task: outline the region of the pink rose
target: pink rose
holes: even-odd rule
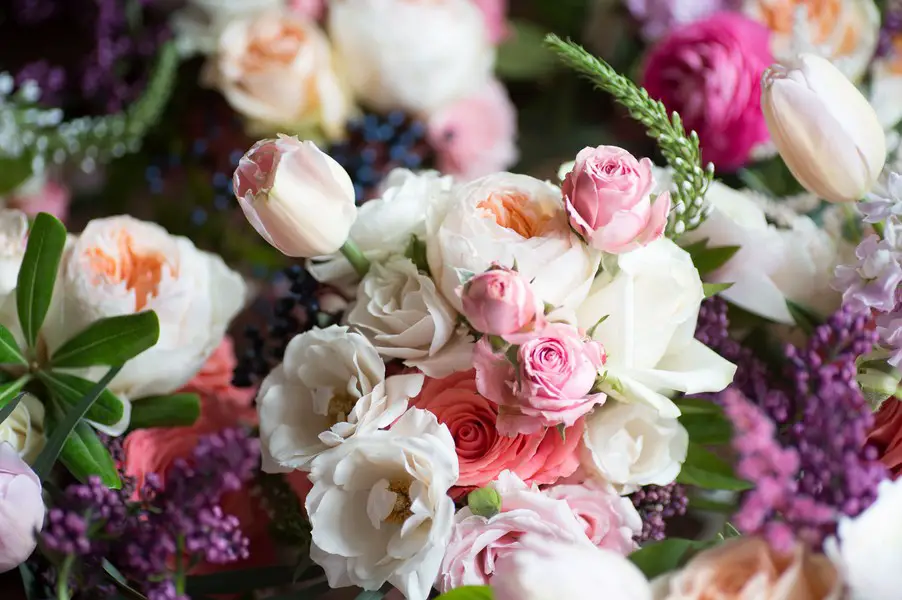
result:
[[[573,170],[566,176],[562,188],[566,207],[572,227],[585,237],[592,247],[610,253],[622,253],[650,243],[663,235],[671,205],[669,192],[662,193],[652,202],[651,193],[655,185],[651,162],[647,157],[639,161],[625,149],[612,146],[600,146],[596,148],[585,148],[578,153]]]
[[[326,4],[325,0],[288,0],[288,7],[291,11],[314,21],[319,21],[324,17],[326,9]]]
[[[761,76],[774,61],[770,48],[770,30],[765,26],[738,13],[726,12],[676,28],[651,50],[644,69],[643,85],[651,96],[661,100],[669,111],[679,111],[687,131],[695,130],[700,138],[704,160],[714,162],[718,169],[736,170],[747,162],[753,148],[770,139],[761,108]]]
[[[39,189],[20,192],[11,196],[8,200],[8,206],[21,211],[32,217],[41,212],[49,213],[63,221],[67,219],[69,211],[70,195],[68,188],[53,181],[46,181]]]
[[[248,406],[256,394],[255,390],[251,388],[238,388],[232,385],[232,378],[237,362],[234,352],[234,345],[232,339],[226,336],[200,370],[180,391],[184,392],[195,393],[203,397],[216,398],[219,403],[232,404],[236,406]]]
[[[633,538],[642,532],[642,520],[630,499],[619,495],[610,484],[590,480],[580,485],[556,485],[544,491],[549,497],[566,501],[584,527],[588,537],[596,546],[612,550],[624,555],[631,553],[637,546]]]
[[[427,379],[418,397],[413,401],[412,406],[431,411],[440,422],[448,427],[454,440],[459,463],[459,478],[451,493],[453,497],[459,497],[475,488],[482,487],[496,479],[501,472],[509,470],[529,483],[550,484],[573,473],[579,465],[578,449],[584,426],[581,420],[566,430],[563,438],[557,430],[549,430],[530,435],[503,436],[497,432],[498,406],[477,393],[474,371],[455,373],[443,379]]]
[[[442,565],[436,586],[443,593],[457,587],[469,585],[487,585],[491,582],[496,562],[520,550],[520,537],[526,534],[533,534],[549,541],[562,541],[589,544],[582,525],[578,522],[566,502],[548,497],[535,487],[529,487],[510,472],[503,472],[492,486],[498,491],[502,498],[501,512],[490,519],[475,515],[466,507],[460,510],[455,517],[455,525]]]
[[[462,312],[472,327],[478,332],[489,335],[500,336],[520,332],[543,314],[527,280],[514,270],[500,267],[493,268],[470,279],[461,289]]]
[[[573,326],[553,322],[517,349],[517,370],[505,354],[495,354],[488,337],[484,337],[477,343],[474,356],[478,392],[499,405],[498,431],[506,435],[520,433],[529,434],[562,424],[569,427],[595,406],[604,402],[606,396],[601,393],[591,393],[600,369],[606,361],[603,345],[593,340],[587,340]]]
[[[508,36],[509,32],[507,21],[508,4],[507,0],[473,0],[482,13],[491,42],[496,45],[503,41]]]
[[[469,180],[505,170],[517,160],[518,154],[515,142],[517,128],[516,113],[504,86],[496,80],[491,80],[476,94],[462,99],[429,115],[427,126],[427,139],[437,153],[437,166],[442,172]]]

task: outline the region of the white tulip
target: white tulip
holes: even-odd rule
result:
[[[886,158],[886,143],[884,131],[874,110],[855,85],[827,60],[814,55],[801,55],[799,68],[789,70],[777,64],[765,74],[762,87],[762,109],[773,141],[793,175],[808,190],[831,202],[857,202],[872,188],[883,168]]]
[[[248,221],[265,240],[285,255],[292,257],[313,257],[337,252],[346,242],[357,213],[353,183],[345,170],[312,142],[281,135],[276,139],[260,140],[240,160],[234,175],[233,185],[236,197]]]

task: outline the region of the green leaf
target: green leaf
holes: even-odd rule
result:
[[[693,262],[700,276],[703,277],[722,266],[733,257],[740,248],[739,246],[721,246],[717,247],[706,247],[702,250],[698,251],[692,256]]]
[[[405,252],[405,256],[411,260],[420,272],[429,275],[430,271],[428,264],[426,252],[426,246],[425,242],[415,235],[412,235]]]
[[[121,367],[117,366],[111,368],[78,402],[76,406],[69,410],[62,419],[57,422],[43,450],[33,464],[33,470],[43,480],[48,476],[68,437],[117,373],[120,371]]]
[[[753,487],[747,482],[736,478],[730,465],[697,443],[690,442],[687,458],[676,481],[688,485],[692,485],[706,489],[737,491],[747,490]]]
[[[159,321],[157,316],[152,310],[141,313],[117,316],[99,320],[91,324],[66,342],[52,355],[50,363],[52,367],[76,368],[101,365],[110,366],[123,364],[156,344],[159,337]]]
[[[799,327],[807,334],[811,334],[817,326],[821,325],[823,321],[818,315],[806,308],[787,299],[786,304],[790,314],[798,327]]]
[[[695,415],[684,415],[679,418],[680,423],[684,426],[688,433],[691,441],[697,444],[708,445],[725,444],[730,442],[733,432],[731,423],[723,416],[715,414]]]
[[[27,365],[28,363],[10,331],[4,326],[0,324],[0,364],[14,364]]]
[[[684,397],[673,400],[680,410],[682,415],[718,415],[723,413],[722,407],[710,400],[695,398]]]
[[[293,580],[294,568],[285,566],[271,566],[234,570],[206,575],[197,575],[186,577],[186,591],[189,596],[208,594],[214,595],[221,594],[238,594],[259,589],[279,587],[291,584]]]
[[[714,296],[728,289],[734,285],[733,281],[728,283],[703,283],[703,289],[705,298],[709,298]]]
[[[103,559],[102,564],[104,572],[112,579],[120,594],[124,597],[130,600],[148,600],[145,596],[130,586],[127,580],[115,566],[106,559]]]
[[[53,291],[61,258],[66,241],[66,229],[58,219],[46,213],[38,213],[30,232],[24,256],[19,272],[16,293],[17,308],[20,322],[27,344],[33,347],[50,306]]]
[[[2,423],[16,407],[21,400],[25,393],[20,393],[22,389],[31,378],[31,375],[25,375],[16,380],[0,385],[0,423]]]
[[[24,152],[20,156],[0,158],[0,196],[4,196],[13,191],[27,181],[32,176],[32,154],[29,152]]]
[[[489,586],[463,586],[451,590],[439,596],[436,600],[493,600],[493,592]]]
[[[648,543],[627,557],[650,579],[654,578],[674,570],[681,566],[690,553],[705,546],[705,543],[681,538],[670,538],[663,541]]]
[[[85,395],[89,393],[96,384],[89,380],[65,373],[42,371],[38,373],[38,377],[48,388],[66,410],[72,410]],[[104,388],[84,416],[86,419],[108,427],[113,427],[119,424],[126,416],[124,403],[115,394]]]
[[[79,421],[66,440],[59,455],[59,460],[69,471],[73,476],[81,482],[86,482],[90,476],[99,476],[104,484],[113,489],[121,488],[121,482],[114,462],[109,452],[98,437],[94,429],[84,421]]]
[[[534,80],[552,73],[557,67],[555,56],[544,43],[545,29],[537,25],[521,20],[511,20],[511,34],[508,39],[504,41],[498,49],[496,64],[496,72],[501,79],[514,80]]]
[[[130,430],[157,427],[172,427],[193,425],[200,413],[200,399],[197,394],[189,393],[172,394],[174,395],[149,397],[136,400],[132,402],[132,410],[130,424]]]

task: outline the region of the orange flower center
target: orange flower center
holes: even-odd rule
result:
[[[897,35],[893,38],[891,54],[887,59],[887,65],[890,72],[896,75],[902,75],[902,35]]]
[[[530,200],[528,196],[518,192],[493,192],[488,197],[477,204],[477,208],[481,210],[484,216],[493,218],[499,226],[512,230],[524,238],[528,239],[537,236],[549,218],[541,213]]]
[[[94,274],[105,281],[111,283],[125,282],[127,290],[135,290],[135,310],[140,312],[147,304],[149,299],[157,295],[165,267],[175,272],[162,253],[152,251],[143,253],[136,249],[132,235],[125,231],[119,231],[117,242],[118,255],[110,255],[101,248],[90,248],[86,252],[89,267]]]
[[[306,39],[306,33],[303,28],[290,23],[280,24],[266,23],[253,33],[248,45],[244,59],[246,71],[258,71],[266,68],[274,63],[281,64],[289,64],[294,60]]]
[[[837,55],[847,54],[854,49],[858,41],[858,34],[854,23],[850,23],[846,20],[840,20],[843,7],[843,0],[759,0],[759,4],[763,17],[763,23],[777,34],[792,35],[796,9],[800,6],[806,6],[814,44],[823,44],[838,26],[844,29],[841,40],[835,51]]]

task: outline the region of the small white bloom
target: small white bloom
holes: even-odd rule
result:
[[[385,367],[375,348],[361,334],[349,332],[346,327],[332,326],[326,329],[315,329],[296,336],[287,346],[283,362],[264,380],[257,398],[263,454],[263,468],[268,472],[280,472],[307,468],[318,455],[359,432],[368,432],[388,426],[405,412],[409,399],[419,394],[423,381],[423,375],[401,375],[385,379]]]
[[[414,234],[422,239],[426,234],[426,214],[429,206],[445,204],[454,180],[435,171],[414,172],[404,169],[395,169],[383,180],[379,197],[366,202],[358,209],[357,218],[351,228],[349,237],[370,261],[383,261],[391,255],[403,253]],[[351,295],[356,288],[357,276],[350,264],[341,253],[308,261],[308,269],[318,281],[334,285]]]
[[[384,263],[373,263],[370,270],[360,284],[357,295],[357,303],[348,315],[348,323],[357,328],[370,339],[381,355],[404,360],[406,366],[419,368],[429,377],[444,377],[456,371],[471,368],[473,362],[465,356],[462,364],[449,364],[440,356],[455,338],[457,314],[441,295],[431,278],[419,272],[415,264],[404,256],[394,256]]]
[[[406,0],[345,0],[331,3],[328,16],[329,32],[355,94],[377,109],[388,110],[401,109],[424,115],[478,91],[491,77],[494,60],[494,51],[481,13],[473,0],[443,0],[431,2],[410,2]]]
[[[545,302],[565,308],[576,308],[585,297],[600,263],[600,254],[587,246],[571,231],[559,188],[549,183],[529,176],[509,173],[497,173],[454,187],[447,205],[431,207],[427,219],[427,256],[431,273],[445,297],[458,311],[462,305],[456,291],[460,284],[459,271],[484,272],[494,263],[507,267],[515,267],[531,283],[534,293]]]
[[[587,419],[583,439],[584,443],[582,466],[590,473],[621,488],[622,492],[628,493],[644,485],[668,485],[675,480],[687,455],[689,438],[686,430],[677,420],[662,417],[653,409],[640,404],[628,404],[609,400],[605,405],[595,410]]]
[[[828,540],[825,548],[828,555],[833,559],[851,592],[851,600],[896,600],[899,596],[899,575],[902,571],[902,492],[902,478],[894,481],[884,481],[879,485],[877,501],[856,517],[841,517],[838,525],[837,536]]]
[[[719,391],[725,388],[732,380],[736,367],[694,338],[699,308],[704,297],[703,285],[689,255],[668,238],[662,238],[642,248],[620,255],[616,267],[603,271],[595,281],[587,298],[577,310],[578,326],[588,330],[604,319],[594,330],[593,337],[604,345],[608,356],[606,367],[608,374],[604,391],[611,397],[627,402],[641,402],[658,409],[663,417],[676,418],[680,411],[664,393],[679,391],[690,394]]]
[[[31,464],[43,448],[46,441],[44,429],[45,412],[43,404],[36,398],[30,394],[26,394],[13,411],[0,425],[0,444],[7,442],[25,462]]]
[[[310,475],[313,487],[305,502],[312,529],[311,558],[325,570],[330,586],[334,588],[355,585],[368,590],[378,590],[386,581],[397,587],[408,600],[426,600],[437,576],[454,524],[454,503],[446,492],[458,479],[458,464],[453,440],[449,430],[428,411],[412,408],[389,429],[356,437],[314,459]]]

